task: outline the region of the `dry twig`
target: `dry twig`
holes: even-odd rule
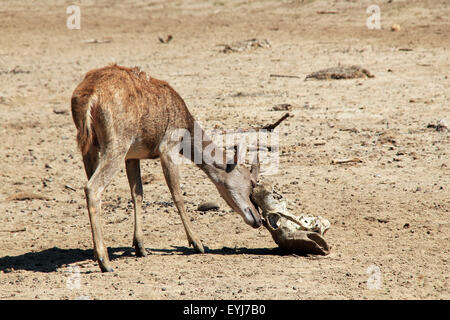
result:
[[[342,159],[333,159],[331,162],[331,164],[336,164],[353,163],[359,163],[363,162],[360,158],[354,157],[356,158]]]

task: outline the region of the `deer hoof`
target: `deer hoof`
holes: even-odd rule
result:
[[[191,243],[197,253],[205,253],[204,247],[203,246],[201,242],[192,241]]]
[[[109,262],[107,263],[105,263],[104,259],[100,258],[98,262],[99,262],[99,266],[102,272],[112,272],[114,271],[112,267],[109,266]]]
[[[110,267],[104,267],[100,266],[102,272],[114,272],[114,269]]]
[[[147,255],[146,249],[142,243],[143,242],[135,242],[134,244],[136,257],[146,257]]]

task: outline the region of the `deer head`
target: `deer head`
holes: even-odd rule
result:
[[[255,228],[260,227],[262,223],[261,216],[251,199],[251,195],[257,182],[259,171],[259,163],[257,164],[253,164],[250,170],[242,164],[228,164],[225,170],[219,172],[217,180],[213,180],[221,196],[231,208],[241,216],[247,224]]]
[[[245,222],[249,225],[255,228],[261,227],[262,219],[257,206],[252,198],[253,190],[257,184],[260,167],[258,152],[251,166],[250,170],[242,164],[238,164],[237,156],[238,152],[238,146],[234,146],[234,158],[232,162],[227,162],[226,166],[216,165],[212,172],[204,167],[215,185],[221,196],[234,211],[241,215]],[[259,128],[255,128],[252,130],[273,130],[283,121],[289,117],[289,113],[287,113],[275,123]],[[215,170],[219,167],[221,169]]]

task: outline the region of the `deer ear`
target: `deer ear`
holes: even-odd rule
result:
[[[238,163],[238,159],[239,147],[238,145],[234,145],[233,149],[234,148],[233,160],[233,164],[237,165]]]
[[[250,169],[251,174],[251,178],[255,185],[257,183],[260,170],[260,167],[259,156],[257,153],[256,160],[256,164],[254,160],[251,166],[251,171]]]
[[[233,153],[233,157],[231,161],[229,160],[227,161],[226,168],[226,172],[230,172],[231,171],[237,166],[238,162],[238,147],[239,146],[235,145],[233,147],[234,152]]]
[[[226,166],[226,172],[230,172],[231,171],[237,166],[238,158],[238,146],[235,145],[233,148],[234,152],[233,151],[233,156],[232,160],[228,160]]]

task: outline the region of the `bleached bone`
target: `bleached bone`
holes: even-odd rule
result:
[[[263,224],[270,232],[274,240],[280,247],[289,251],[293,251],[306,254],[309,253],[327,255],[330,249],[323,236],[330,227],[329,221],[321,216],[296,216],[288,212],[287,207],[287,201],[283,198],[281,194],[277,193],[269,183],[260,183],[253,189],[252,200],[259,206],[263,219]]]

